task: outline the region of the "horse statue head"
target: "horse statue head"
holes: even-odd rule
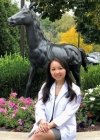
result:
[[[28,9],[26,5],[24,5],[22,9],[20,9],[22,10],[12,16],[8,18],[8,23],[13,26],[19,25],[23,25],[23,24],[27,26],[28,25],[31,23],[32,23],[33,18],[32,20],[32,14],[34,14],[35,16],[33,9],[32,11],[32,7],[31,10],[29,7]]]

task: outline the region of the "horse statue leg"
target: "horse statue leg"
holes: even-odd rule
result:
[[[76,83],[79,87],[81,86],[80,77],[80,69],[81,65],[70,65],[69,67],[75,79]]]
[[[35,73],[35,69],[31,66],[29,74],[28,81],[26,87],[25,93],[25,97],[30,97],[30,93],[28,93],[32,83],[33,78]]]

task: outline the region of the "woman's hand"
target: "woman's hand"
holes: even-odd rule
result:
[[[57,127],[55,126],[57,125],[53,122],[51,122],[48,124],[49,128],[49,129]]]
[[[46,133],[49,129],[49,123],[44,120],[41,120],[39,123],[38,131],[40,131]]]
[[[47,133],[49,129],[56,127],[56,124],[52,122],[49,123],[44,120],[42,120],[39,122],[39,126],[35,132],[35,134],[40,132]]]

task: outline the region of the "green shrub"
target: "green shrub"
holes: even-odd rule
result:
[[[94,65],[96,66],[92,65],[89,65],[88,68],[88,72],[84,72],[82,69],[81,74],[81,81],[82,89],[87,89],[97,87],[95,86],[100,85],[100,65]]]
[[[26,86],[28,79],[30,67],[30,64],[27,58],[24,58],[24,61],[23,58],[18,54],[14,54],[12,55],[8,55],[10,56],[5,55],[5,57],[0,58],[0,97],[8,97],[11,92],[12,91],[16,91],[18,94],[18,96],[22,96],[23,95],[24,97],[25,93]],[[43,69],[38,69],[35,74],[32,83],[30,90],[28,94],[30,95],[28,96],[33,98],[36,97],[37,94],[45,78],[45,71],[41,70]]]
[[[46,75],[45,70],[43,69],[37,69],[32,83],[32,87],[30,91],[31,95],[29,96],[33,98],[37,96],[38,92],[40,89],[40,88],[44,82]]]
[[[95,87],[97,88],[93,88],[91,89],[85,90],[82,103],[79,110],[78,109],[77,116],[77,120],[78,124],[85,123],[83,124],[88,126],[92,124],[95,124],[100,121],[100,85],[98,86]]]
[[[8,55],[10,56],[5,55],[5,57],[1,58],[0,59],[0,96],[2,97],[6,97],[12,92],[10,91],[14,91],[14,90],[21,94],[24,92],[27,80],[29,68],[30,68],[29,62],[25,57],[23,61],[23,58],[18,54],[14,54],[12,55]]]

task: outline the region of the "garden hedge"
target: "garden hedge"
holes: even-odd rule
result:
[[[83,68],[81,71],[81,81],[82,89],[85,90],[90,88],[94,88],[98,85],[100,85],[100,65],[88,65],[88,72],[84,72]]]

